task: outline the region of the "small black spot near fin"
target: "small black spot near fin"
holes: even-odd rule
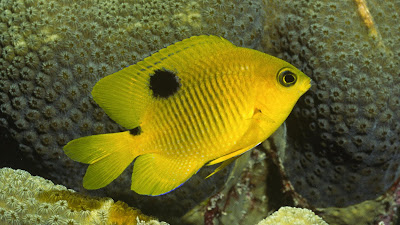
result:
[[[142,132],[141,127],[139,126],[134,128],[130,130],[129,129],[130,134],[136,136],[141,134]]]
[[[179,89],[181,85],[179,77],[173,72],[165,69],[160,69],[162,70],[156,70],[153,72],[155,73],[150,75],[150,89],[152,90],[154,98],[155,97],[166,98],[176,93]]]

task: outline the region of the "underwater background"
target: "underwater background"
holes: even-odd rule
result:
[[[400,55],[400,28],[399,17],[400,1],[356,0],[323,1],[299,0],[276,1],[272,0],[210,0],[190,1],[164,0],[116,1],[88,1],[0,0],[0,169],[0,224],[139,224],[156,219],[172,224],[255,224],[284,205],[311,209],[329,224],[396,224],[399,204],[400,106],[400,75],[398,70]],[[285,124],[266,142],[242,156],[232,165],[208,179],[204,179],[216,167],[205,167],[181,187],[166,195],[156,197],[142,196],[130,191],[132,165],[118,178],[106,187],[95,191],[84,190],[81,181],[87,166],[70,160],[62,151],[64,145],[74,138],[96,134],[123,131],[121,127],[109,118],[93,100],[90,93],[95,83],[103,77],[135,63],[164,47],[183,39],[202,34],[222,36],[236,45],[251,48],[279,57],[291,63],[313,79],[314,85],[298,102]],[[263,224],[279,224],[279,218],[288,220],[291,214],[283,213]],[[22,170],[12,170],[7,167],[24,170],[44,178],[32,177]],[[305,213],[294,214],[299,221]],[[307,224],[325,224],[319,220]]]

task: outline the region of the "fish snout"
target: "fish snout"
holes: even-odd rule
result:
[[[307,77],[308,78],[304,80],[300,87],[300,91],[303,93],[304,93],[310,89],[315,83],[311,78]]]

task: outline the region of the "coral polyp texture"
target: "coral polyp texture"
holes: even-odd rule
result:
[[[263,14],[262,1],[244,0],[225,1],[217,0],[196,1],[158,0],[63,1],[0,0],[0,126],[5,127],[18,144],[21,156],[36,167],[42,175],[56,182],[78,190],[82,187],[81,182],[86,166],[72,161],[63,154],[62,147],[69,141],[79,137],[103,133],[120,131],[122,128],[108,118],[104,111],[95,104],[90,93],[95,83],[103,77],[141,60],[152,53],[168,45],[194,35],[207,34],[222,36],[237,45],[253,48],[261,48]],[[199,181],[186,184],[180,194],[186,194],[185,201],[179,201],[186,209],[191,200],[195,202],[200,201],[223,185],[225,179],[211,178],[213,185],[198,185]],[[131,178],[129,173],[125,172],[123,176],[104,189],[108,195],[134,199],[129,183]],[[176,192],[170,194],[172,200],[167,197],[146,201],[150,210],[154,210],[154,201],[176,201]],[[165,211],[173,208],[161,204]],[[192,195],[191,192],[204,193]],[[171,203],[175,208],[179,205]]]
[[[14,170],[10,168],[0,168],[0,224],[65,224],[69,225],[88,224],[109,225],[135,224],[168,225],[164,222],[160,222],[153,218],[142,214],[139,210],[129,207],[123,202],[115,202],[109,198],[100,198],[88,197],[80,194],[63,186],[54,184],[50,181],[38,176],[31,176],[28,172],[21,170]]]
[[[383,195],[378,198],[373,200],[369,200],[353,205],[341,208],[329,207],[330,208],[316,209],[319,211],[319,215],[327,222],[330,224],[340,225],[355,224],[378,224],[383,220],[379,218],[384,216],[386,220],[384,224],[393,224],[397,220],[393,218],[388,218],[389,211],[388,206],[394,204],[394,199],[390,198],[392,196],[387,196]]]
[[[277,211],[263,220],[258,223],[257,225],[328,225],[323,219],[316,215],[311,210],[307,209],[291,207],[282,207]]]
[[[307,199],[309,203],[316,207],[345,206],[375,198],[387,191],[399,177],[400,171],[399,163],[400,155],[400,81],[399,70],[400,48],[399,44],[400,30],[400,2],[387,0],[383,2],[371,0],[310,1],[298,0],[281,2],[267,1],[267,18],[266,33],[270,34],[270,39],[266,39],[264,46],[295,65],[312,78],[315,83],[309,92],[299,101],[287,123],[288,131],[288,146],[284,151],[284,157],[281,158],[285,171],[295,190]]]

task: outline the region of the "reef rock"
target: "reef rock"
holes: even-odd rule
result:
[[[278,55],[295,65],[312,78],[315,84],[298,103],[287,122],[288,138],[287,146],[280,155],[286,173],[295,190],[316,207],[341,207],[376,198],[386,192],[400,176],[400,78],[399,74],[400,44],[400,1],[357,0],[321,1],[294,0],[283,2],[267,1],[266,33],[271,37],[263,43],[267,51],[274,51]]]

